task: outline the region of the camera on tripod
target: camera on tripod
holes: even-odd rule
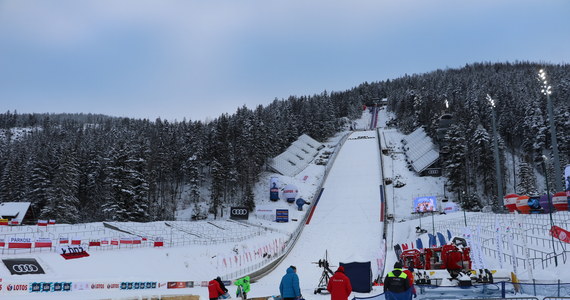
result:
[[[324,291],[328,293],[327,288],[330,277],[335,273],[330,269],[330,265],[328,261],[328,254],[326,250],[325,254],[325,258],[321,259],[317,262],[311,262],[314,264],[318,264],[318,268],[323,268],[323,271],[317,287],[314,291],[314,294],[318,294]]]

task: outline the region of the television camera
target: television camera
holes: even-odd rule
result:
[[[313,264],[317,264],[319,268],[323,268],[323,269],[317,288],[315,288],[314,293],[314,294],[318,294],[322,292],[328,292],[327,289],[328,284],[330,277],[335,273],[330,269],[330,265],[328,261],[328,253],[326,250],[325,254],[325,258],[321,259],[317,262],[312,262]]]

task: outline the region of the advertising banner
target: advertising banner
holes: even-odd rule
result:
[[[550,230],[550,235],[566,243],[570,243],[570,232],[560,227],[556,226],[552,226],[552,227]]]
[[[19,258],[17,259],[2,259],[3,262],[7,269],[10,271],[11,275],[19,275],[40,274],[45,274],[43,269],[39,263],[35,259],[31,258]]]
[[[40,238],[36,239],[34,247],[37,248],[51,248],[52,246],[52,240],[49,238]]]
[[[230,219],[239,220],[248,220],[249,216],[249,212],[247,208],[245,207],[231,207],[230,212]]]
[[[279,196],[278,179],[277,177],[271,177],[270,182],[270,200],[273,201],[277,201],[279,200]]]
[[[97,246],[101,246],[101,240],[97,239],[91,239],[88,244],[89,247]]]
[[[60,255],[66,259],[66,260],[71,259],[81,258],[84,257],[88,257],[89,255],[82,246],[73,246],[69,245],[71,246],[66,246],[60,247]]]
[[[298,192],[298,190],[296,186],[291,184],[287,184],[289,185],[286,185],[283,191],[283,195],[288,203],[293,203],[295,200],[297,196]]]
[[[255,210],[255,214],[258,216],[272,216],[275,214],[275,210],[273,207],[265,205],[256,205]]]
[[[23,237],[10,237],[8,241],[8,247],[9,249],[22,248],[27,249],[32,247],[32,242],[31,238]]]
[[[164,246],[164,242],[163,237],[156,237],[154,240],[154,247],[162,247]]]
[[[437,197],[435,196],[421,196],[423,197],[418,197],[414,198],[414,204],[413,202],[414,208],[414,212],[421,212],[419,213],[427,212],[431,212],[436,211],[437,207],[437,200],[436,202]]]
[[[288,210],[289,209],[276,209],[276,222],[288,222],[289,220],[288,215],[289,217]]]
[[[171,289],[186,288],[193,288],[194,286],[194,282],[192,281],[178,281],[176,282],[167,282],[167,289]]]
[[[567,197],[568,205],[568,210],[570,210],[570,164],[567,164],[565,168],[565,173],[564,177],[565,181],[565,187]]]
[[[71,287],[72,283],[70,282],[33,282],[29,285],[31,286],[30,292],[34,293],[39,292],[67,292],[71,291]]]

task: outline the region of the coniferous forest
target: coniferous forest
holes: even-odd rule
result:
[[[0,202],[26,201],[32,203],[31,212],[36,219],[56,219],[60,224],[108,220],[125,221],[148,221],[173,219],[177,209],[207,203],[207,212],[217,214],[221,206],[237,205],[254,206],[252,187],[258,179],[268,159],[279,154],[304,133],[322,142],[344,128],[348,121],[361,116],[363,104],[371,103],[373,99],[388,98],[388,110],[396,114],[389,124],[408,134],[422,125],[435,142],[449,144],[449,153],[441,156],[441,168],[448,178],[447,189],[451,192],[463,193],[466,208],[476,210],[485,205],[496,205],[497,184],[493,154],[492,107],[487,99],[488,94],[495,100],[500,153],[502,168],[514,170],[517,194],[539,193],[535,172],[541,172],[534,161],[538,156],[551,154],[550,131],[546,103],[537,75],[539,69],[545,68],[551,85],[559,153],[562,167],[570,162],[570,66],[519,62],[515,63],[477,63],[458,69],[445,69],[378,82],[364,83],[350,90],[309,96],[291,96],[287,99],[275,99],[270,105],[253,108],[241,107],[233,114],[224,114],[210,122],[133,119],[89,114],[21,114],[9,111],[0,115]],[[451,115],[454,121],[442,140],[436,140],[439,117],[445,114]],[[516,164],[512,167],[511,158],[517,156]],[[547,172],[552,173],[551,163]]]

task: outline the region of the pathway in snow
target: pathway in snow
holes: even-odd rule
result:
[[[353,132],[341,149],[324,185],[324,191],[309,224],[304,229],[296,244],[289,254],[274,271],[252,285],[251,297],[274,295],[279,294],[279,283],[287,268],[291,265],[296,266],[300,281],[303,296],[307,299],[327,299],[331,296],[319,295],[314,295],[313,291],[317,286],[323,270],[314,263],[325,257],[325,252],[328,252],[328,260],[331,265],[331,269],[336,270],[339,262],[372,261],[373,276],[376,276],[376,263],[382,238],[383,224],[380,220],[380,195],[381,173],[379,147],[375,131]]]

